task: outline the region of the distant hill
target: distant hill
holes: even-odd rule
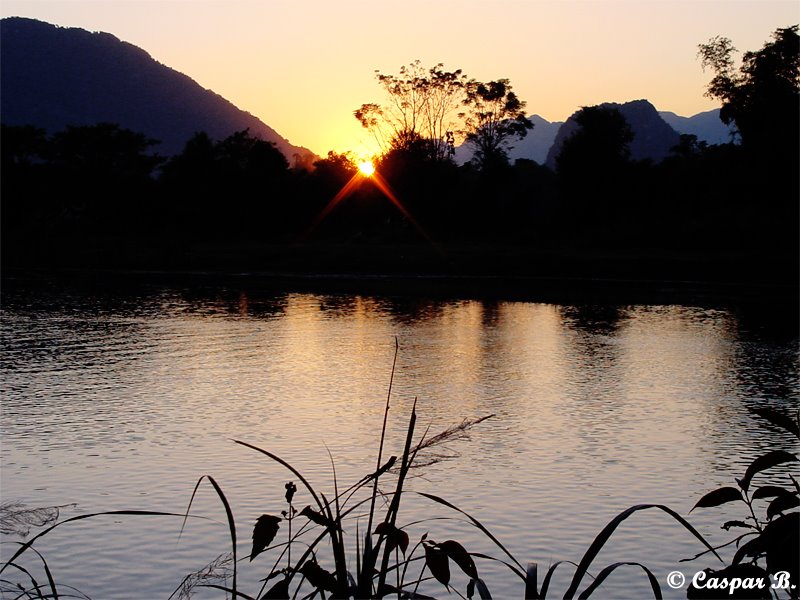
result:
[[[511,144],[512,148],[509,153],[509,158],[512,163],[518,158],[531,159],[540,164],[544,164],[548,152],[562,123],[558,122],[550,122],[538,115],[533,115],[528,118],[534,123],[534,128],[521,140],[513,140]],[[472,158],[473,150],[469,144],[464,143],[456,148],[455,159],[458,164],[466,163]]]
[[[638,160],[650,159],[658,163],[667,156],[672,148],[678,144],[680,135],[664,121],[651,103],[646,100],[636,100],[622,104],[614,103],[604,103],[599,106],[618,109],[625,118],[633,132],[634,136],[630,147],[632,160]],[[556,161],[565,140],[571,136],[579,127],[575,119],[576,111],[560,128],[546,158],[547,167],[555,168]]]
[[[732,133],[736,130],[719,119],[719,108],[708,111],[699,113],[691,117],[683,117],[667,111],[660,111],[659,115],[674,129],[681,134],[689,134],[697,136],[698,141],[703,141],[709,144],[722,144],[732,142]]]
[[[634,130],[635,137],[632,146],[633,159],[649,158],[657,162],[666,157],[671,147],[677,144],[678,134],[695,134],[699,140],[710,144],[730,143],[734,129],[719,120],[719,109],[703,112],[690,117],[684,117],[668,111],[658,111],[645,99],[622,104],[608,103],[601,105],[618,108],[626,118]],[[550,122],[538,115],[529,116],[535,127],[524,139],[512,141],[513,148],[509,153],[510,162],[520,158],[531,159],[540,164],[547,164],[552,167],[563,140],[574,132],[577,126],[572,118],[566,122]],[[466,143],[456,149],[455,161],[461,164],[471,160],[472,150]],[[548,155],[556,143],[557,150],[553,149],[554,156],[548,162]]]
[[[249,129],[251,134],[276,144],[292,165],[297,154],[301,163],[314,159],[311,150],[293,145],[256,117],[238,108],[221,96],[202,87],[189,77],[154,60],[147,52],[108,33],[93,33],[77,28],[63,28],[32,19],[13,17],[0,20],[0,119],[7,125],[34,125],[55,133],[69,125],[88,125],[103,122],[115,123],[161,141],[156,150],[165,156],[181,152],[186,141],[197,132],[205,130],[213,139],[222,139],[237,131]]]

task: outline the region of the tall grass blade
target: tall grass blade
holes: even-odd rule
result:
[[[224,507],[226,512],[231,539],[233,560],[232,586],[232,593],[235,599],[237,593],[237,543],[235,522],[231,507],[225,495],[215,479],[211,476],[206,476],[216,491]]]
[[[481,553],[475,552],[471,552],[471,556],[483,559],[501,563],[507,567],[518,577],[524,582],[527,580],[525,574],[513,565],[501,559],[488,555]]]
[[[29,578],[32,584],[34,589],[38,592],[41,587],[34,577],[28,570],[21,566],[9,560],[5,565],[17,569]],[[30,597],[30,593],[26,590],[24,590],[24,595],[28,595]],[[14,585],[9,581],[9,585]],[[41,597],[41,593],[39,593],[39,597]]]
[[[365,548],[362,571],[359,579],[358,592],[359,597],[366,597],[371,595],[372,573],[374,566],[377,561],[378,546],[368,548],[365,541]],[[395,336],[395,347],[388,391],[386,399],[380,440],[376,463],[375,474],[380,473],[382,462],[382,455],[384,446],[393,381],[396,368],[397,357],[399,352],[399,341]],[[376,501],[378,494],[378,488],[379,474],[373,480],[373,488],[372,492],[366,532],[366,538],[371,542],[370,538],[372,534]]]
[[[645,572],[648,577],[655,600],[662,600],[662,594],[660,586],[656,578],[650,570],[642,564],[637,562],[618,562],[604,568],[597,576],[595,580],[580,594],[578,600],[587,600],[591,595],[605,580],[613,571],[622,566],[639,566]]]
[[[49,527],[36,535],[26,542],[22,543],[20,549],[0,567],[0,573],[4,572],[7,567],[29,548],[33,545],[35,541],[46,535],[56,528],[69,523],[99,516],[119,515],[134,516],[165,516],[184,517],[184,514],[172,513],[157,511],[131,510],[118,510],[114,511],[107,511],[74,516],[59,522]]]
[[[545,575],[540,593],[540,600],[546,600],[547,595],[552,577],[559,566],[563,564],[569,564],[575,566],[577,569],[578,564],[572,561],[566,560],[561,560],[563,561],[558,561],[550,566],[546,574]]]
[[[257,599],[242,592],[238,591],[232,587],[228,587],[218,584],[209,583],[207,584],[201,584],[197,587],[204,587],[221,590],[231,594],[233,600],[236,598],[242,598],[245,600],[257,600]]]
[[[44,557],[39,551],[34,548],[29,548],[41,559],[45,573],[52,593],[52,597],[54,600],[58,600],[59,597],[55,582],[51,572],[48,564]]]
[[[525,583],[525,594],[524,596],[525,600],[539,600],[538,585],[538,564],[535,562],[529,562],[526,572]]]
[[[314,489],[301,473],[285,460],[270,452],[254,445],[238,440],[232,440],[236,443],[254,450],[263,454],[282,465],[292,472],[303,484],[309,492],[317,504],[320,511],[324,511],[324,506],[317,495]]]
[[[482,523],[463,510],[449,502],[435,495],[422,492],[416,492],[419,494],[433,501],[448,507],[466,516],[472,523],[475,526],[491,539],[495,544],[499,548],[518,566],[522,572],[523,568],[521,564],[508,550]]]
[[[642,504],[633,506],[619,514],[607,524],[605,528],[598,534],[584,555],[579,565],[567,592],[564,596],[565,600],[571,600],[576,593],[582,579],[591,563],[619,525],[630,516],[636,512],[652,508],[660,509],[670,515],[682,525],[722,562],[724,562],[716,551],[702,536],[698,531],[676,512],[664,505],[652,504]]]

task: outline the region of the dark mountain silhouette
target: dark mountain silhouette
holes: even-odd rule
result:
[[[731,142],[734,129],[720,120],[718,108],[708,111],[702,112],[690,117],[684,117],[668,111],[660,111],[659,115],[674,129],[679,133],[695,135],[699,141],[703,141],[709,144],[722,144]]]
[[[275,143],[291,163],[308,163],[315,158],[311,150],[293,145],[256,117],[239,109],[230,102],[212,91],[203,88],[191,78],[156,61],[147,52],[108,33],[94,33],[78,28],[63,28],[32,19],[13,17],[0,20],[0,87],[0,118],[7,125],[34,125],[53,133],[71,125],[89,125],[104,122],[114,123],[161,141],[156,151],[168,155],[179,153],[189,138],[199,131],[206,131],[212,138],[222,139],[238,131],[248,129],[251,135]]]
[[[630,146],[632,160],[637,160],[649,159],[655,162],[660,162],[670,153],[670,149],[677,145],[679,141],[679,133],[669,126],[659,114],[651,103],[646,100],[637,100],[621,104],[615,103],[604,103],[599,106],[617,109],[627,121],[633,132],[634,136]],[[556,159],[560,152],[564,141],[572,135],[579,127],[573,114],[559,129],[554,141],[547,155],[546,163],[550,168],[555,168]]]

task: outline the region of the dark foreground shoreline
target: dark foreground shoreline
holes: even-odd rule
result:
[[[152,285],[189,287],[194,289],[243,288],[252,291],[383,295],[456,299],[520,300],[568,304],[591,303],[729,305],[760,303],[798,306],[798,259],[784,252],[755,255],[734,251],[677,253],[660,250],[612,250],[520,247],[499,245],[470,245],[322,243],[272,245],[245,243],[218,245],[154,247],[144,243],[116,245],[112,251],[104,244],[91,250],[51,252],[47,261],[41,256],[12,261],[5,255],[2,273],[3,289],[42,284],[133,288]]]

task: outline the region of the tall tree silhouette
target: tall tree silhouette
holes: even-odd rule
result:
[[[524,138],[533,127],[533,123],[525,116],[524,109],[526,105],[513,91],[509,79],[499,79],[485,83],[473,80],[467,84],[464,104],[467,110],[463,114],[465,126],[466,140],[475,150],[474,159],[481,168],[485,170],[499,164],[507,164],[511,140]]]

